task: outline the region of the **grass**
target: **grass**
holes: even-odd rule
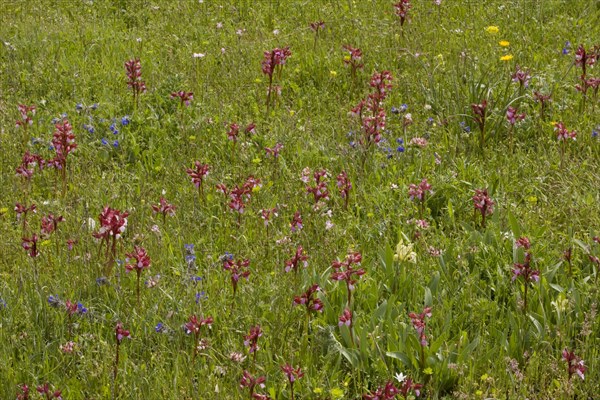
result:
[[[600,391],[599,357],[598,267],[589,256],[600,257],[600,197],[598,193],[600,142],[591,132],[598,126],[597,101],[589,92],[586,102],[574,87],[582,70],[573,63],[578,44],[591,50],[599,33],[600,2],[583,0],[450,2],[415,1],[403,29],[389,1],[294,2],[102,1],[3,1],[0,13],[0,183],[0,297],[6,304],[0,307],[0,398],[14,398],[21,383],[33,388],[48,381],[68,399],[226,399],[249,398],[249,390],[238,387],[244,370],[266,378],[265,387],[254,390],[279,400],[291,398],[290,385],[280,367],[288,363],[306,373],[293,386],[295,399],[353,399],[375,390],[401,372],[423,386],[422,398],[594,398]],[[393,74],[393,86],[382,106],[388,114],[384,141],[366,151],[350,146],[362,129],[347,113],[372,90],[368,84],[373,73],[385,70]],[[30,183],[14,173],[25,151],[51,159],[52,120],[65,114],[72,125],[78,147],[68,158],[66,187],[53,169],[35,170]],[[117,241],[117,264],[107,272],[105,252],[91,234],[101,226],[97,218],[105,205],[131,213],[123,238]],[[332,261],[343,260],[350,251],[361,251],[365,273],[356,283],[351,302],[352,330],[337,323],[347,304],[346,283],[331,281]],[[265,107],[268,78],[260,72],[264,51],[289,45],[292,54],[275,79],[283,90],[269,110]],[[532,267],[540,271],[540,281],[528,284],[528,308],[523,310],[524,280],[511,281],[514,262],[523,262],[524,252],[514,244],[523,235],[531,240]],[[260,179],[243,214],[232,212],[215,184],[242,185],[249,175]],[[125,273],[125,257],[136,245],[146,248],[152,263],[141,279],[160,276],[155,287],[142,286],[138,305],[135,273]],[[32,258],[21,248],[22,238],[39,232],[41,218],[50,213],[67,218],[49,238],[40,241],[40,256]],[[328,170],[330,199],[317,207],[300,178],[305,167]],[[250,279],[240,280],[235,297],[221,259],[226,252],[250,261]],[[123,63],[138,56],[147,90],[134,107]],[[292,302],[316,282],[324,310],[309,316]],[[473,207],[472,194],[485,187],[496,204],[483,229]],[[182,328],[192,314],[215,320],[199,332],[208,344],[194,352],[195,338]],[[344,62],[344,44],[362,49],[364,66],[354,80]],[[202,197],[185,172],[197,160],[210,165]],[[569,374],[561,353],[566,347],[586,362],[585,381]],[[256,124],[256,135],[233,144],[225,135],[231,123]],[[563,161],[552,123],[560,121],[579,135],[568,144]],[[408,188],[426,178],[434,190],[422,207],[408,197]],[[425,317],[427,345],[422,347],[408,313],[420,313],[430,305],[432,316]],[[484,147],[470,106],[489,100]],[[36,115],[27,130],[15,127],[18,104],[37,105]],[[293,274],[283,270],[299,245],[308,256],[308,266]],[[113,381],[116,325],[119,320],[132,336],[120,343],[117,381]],[[528,115],[514,128],[511,149],[505,113],[509,105]],[[352,184],[347,210],[334,181],[345,170]],[[28,214],[25,232],[13,209],[16,203],[37,204],[38,214]],[[255,356],[244,345],[244,336],[257,324],[263,329]],[[416,262],[393,260],[400,239],[415,252]],[[151,213],[162,195],[177,208],[173,217]],[[543,121],[531,91],[553,94]],[[510,78],[518,65],[530,72],[529,87],[521,89]],[[187,108],[169,96],[173,91],[192,91],[195,97]],[[64,301],[82,302],[88,313],[68,316]],[[266,229],[259,210],[275,207],[279,212]],[[300,211],[304,227],[299,233],[289,230],[294,212]],[[268,157],[263,148],[283,143],[280,158]],[[326,24],[316,37],[308,24],[321,20]],[[416,136],[428,139],[426,148],[408,144]],[[414,226],[422,209],[429,229]],[[64,302],[53,308],[47,300],[52,294]],[[195,257],[186,257],[185,244],[194,244]],[[233,351],[247,357],[239,363],[229,359]],[[70,340],[76,344],[72,354],[61,350]],[[414,122],[404,130],[402,121],[409,112]],[[409,108],[397,115],[391,111],[404,103]],[[572,247],[571,267],[562,254]],[[405,152],[396,151],[398,137],[403,139]],[[597,76],[596,67],[588,67],[588,77]],[[498,26],[499,33],[487,33],[487,26]],[[561,54],[566,41],[571,43],[568,54]],[[77,240],[70,252],[66,239]]]

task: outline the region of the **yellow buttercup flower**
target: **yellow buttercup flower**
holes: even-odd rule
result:
[[[499,45],[503,47],[508,47],[510,44],[510,42],[505,40],[503,40],[499,42]]]
[[[499,31],[499,27],[497,26],[489,26],[485,28],[485,31],[490,34],[497,34]]]
[[[331,70],[330,73],[331,76],[333,77],[337,76],[337,71]]]
[[[503,61],[509,61],[513,59],[514,58],[513,55],[510,54],[500,57],[500,60]]]

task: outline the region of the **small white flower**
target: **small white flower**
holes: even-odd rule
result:
[[[329,220],[327,220],[325,224],[325,229],[328,230],[329,230],[334,227],[334,224]]]
[[[273,32],[274,35],[278,35],[280,33],[279,29],[275,29]]]
[[[193,58],[203,58],[205,57],[205,53],[193,53]]]
[[[395,375],[395,379],[400,383],[404,382],[405,378],[406,380],[406,375],[405,375],[401,372],[396,374]]]
[[[217,30],[218,29],[221,29],[223,26],[224,25],[220,22],[219,21],[216,25]]]

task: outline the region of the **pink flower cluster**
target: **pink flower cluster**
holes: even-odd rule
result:
[[[242,186],[235,186],[233,189],[229,190],[226,185],[221,183],[216,186],[217,191],[230,198],[229,206],[231,210],[243,214],[245,210],[246,204],[250,199],[254,188],[261,186],[260,180],[250,175]]]
[[[308,288],[305,293],[300,296],[295,296],[294,301],[294,305],[303,305],[306,307],[307,313],[310,313],[311,311],[322,312],[324,306],[322,302],[316,295],[321,289],[317,284],[314,284]]]
[[[324,169],[319,170],[315,171],[313,177],[314,177],[315,185],[311,187],[312,186],[307,186],[306,189],[307,192],[313,194],[315,204],[321,200],[329,200],[329,191],[328,191],[326,178],[328,177],[328,172]]]
[[[413,312],[409,313],[409,317],[411,318],[411,322],[419,337],[420,344],[424,347],[428,345],[425,332],[426,326],[425,318],[427,317],[430,318],[432,314],[431,311],[431,307],[425,307],[422,313],[418,314]]]

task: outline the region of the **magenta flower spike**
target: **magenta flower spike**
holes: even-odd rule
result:
[[[223,269],[230,272],[230,280],[232,287],[233,293],[234,299],[237,292],[238,283],[241,278],[248,280],[249,276],[251,272],[248,267],[250,262],[248,259],[242,260],[235,260],[229,257],[224,259],[223,264]]]
[[[335,271],[330,275],[330,279],[336,281],[345,281],[347,288],[347,307],[350,307],[351,303],[352,292],[354,289],[358,279],[367,272],[361,268],[356,269],[355,266],[360,266],[362,260],[362,256],[360,252],[352,252],[347,255],[344,261],[332,261],[332,267]]]
[[[285,272],[289,272],[293,270],[296,274],[301,264],[305,269],[308,265],[308,257],[304,251],[303,246],[298,246],[296,250],[295,255],[290,259],[285,261]]]
[[[193,93],[191,92],[180,91],[176,92],[172,92],[169,97],[172,99],[179,99],[180,103],[180,107],[187,106],[189,106],[191,101],[193,100]]]
[[[254,378],[247,370],[244,370],[242,377],[240,381],[240,389],[249,389],[249,394],[252,399],[260,399],[265,397],[256,397],[254,391],[256,386],[264,388],[264,383],[267,379],[263,376]]]
[[[323,303],[320,299],[316,297],[316,294],[322,290],[317,284],[314,284],[308,288],[305,293],[300,296],[295,296],[293,304],[296,306],[302,305],[305,306],[307,314],[310,315],[311,312],[322,312],[324,307]]]
[[[172,216],[176,215],[175,214],[176,207],[169,203],[168,202],[164,197],[161,197],[158,204],[151,205],[154,214],[162,214],[163,222],[164,225],[166,218],[167,215]]]
[[[403,28],[405,22],[406,21],[408,16],[408,12],[412,7],[411,3],[410,5],[410,0],[402,0],[395,4],[394,3],[395,13],[400,19],[400,23]]]
[[[146,92],[146,87],[145,83],[141,77],[141,63],[139,58],[135,58],[125,62],[125,66],[127,78],[127,83],[128,87],[132,89],[134,107],[137,107],[138,99],[140,94]]]
[[[574,352],[570,351],[566,348],[562,351],[562,360],[567,361],[568,371],[568,377],[570,381],[572,375],[576,374],[578,376],[583,380],[585,379],[585,373],[588,368],[584,365],[584,361],[579,357],[574,354]]]
[[[302,378],[304,374],[298,366],[295,370],[290,364],[286,364],[282,366],[281,365],[281,369],[284,373],[288,380],[290,387],[290,400],[294,400],[294,384],[296,380]]]
[[[409,317],[411,318],[411,322],[418,335],[420,343],[422,347],[426,347],[428,345],[426,336],[425,332],[426,326],[425,317],[430,318],[432,315],[431,311],[431,307],[425,307],[422,313],[418,314],[413,312],[409,313]]]
[[[494,210],[493,206],[495,205],[494,201],[489,197],[487,189],[476,189],[472,199],[475,209],[475,210],[480,212],[482,217],[482,227],[485,228],[486,217],[492,214]]]

